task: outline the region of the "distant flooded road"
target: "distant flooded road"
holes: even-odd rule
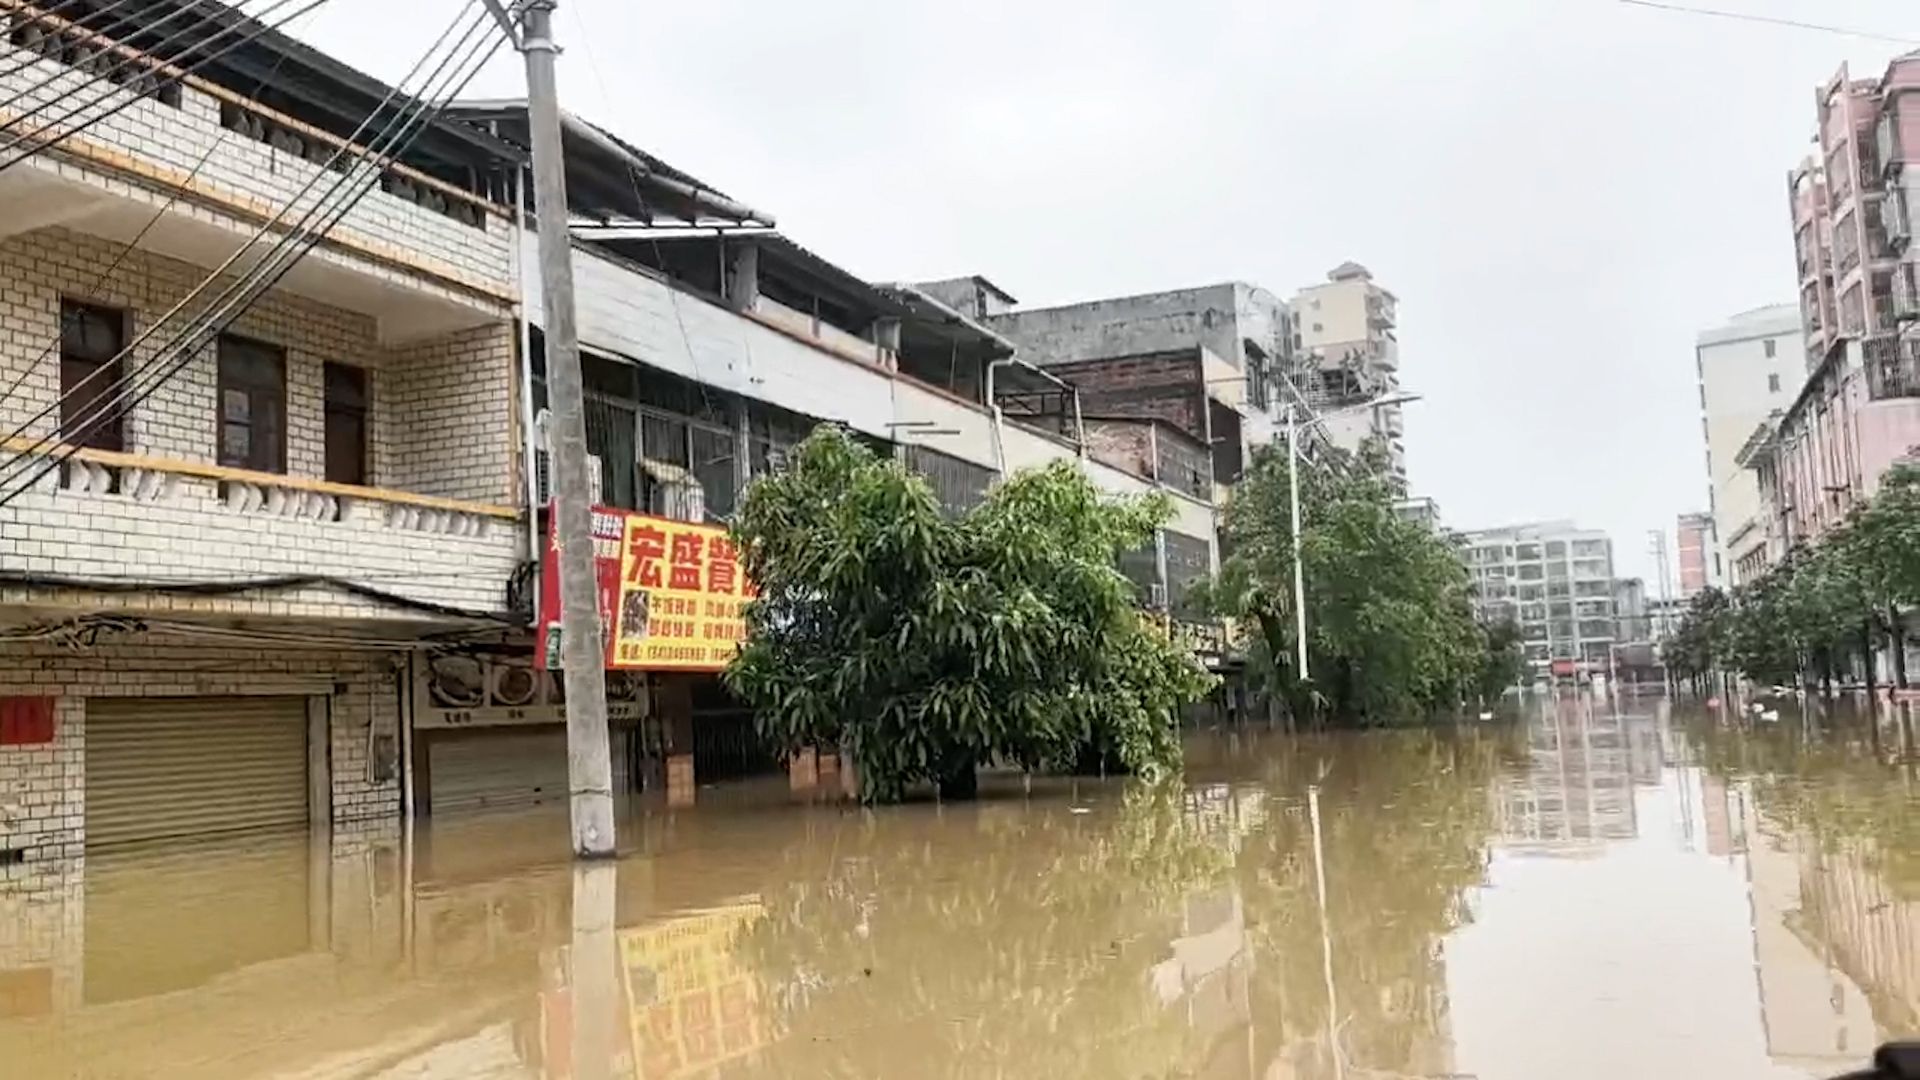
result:
[[[1900,717],[1718,722],[1651,702],[1564,701],[1504,724],[1295,738],[1262,732],[1195,737],[1180,784],[993,777],[978,804],[912,805],[869,812],[790,796],[784,781],[705,788],[694,808],[628,807],[621,860],[578,871],[568,862],[562,812],[510,816],[91,857],[83,866],[0,866],[0,1077],[520,1078],[801,1076],[1686,1078],[1827,1076],[1861,1066],[1879,1039],[1920,1033],[1920,834],[1911,725]]]

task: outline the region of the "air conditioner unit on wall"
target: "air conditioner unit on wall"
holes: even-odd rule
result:
[[[553,496],[553,485],[551,463],[550,432],[552,421],[551,410],[543,409],[536,414],[534,426],[536,505],[543,507],[551,503]],[[598,455],[589,454],[587,459],[590,502],[596,505],[602,503],[604,482],[602,463]]]

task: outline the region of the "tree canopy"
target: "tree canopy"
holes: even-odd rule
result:
[[[1897,611],[1920,603],[1920,468],[1904,464],[1887,473],[1875,497],[1815,543],[1793,549],[1764,575],[1727,593],[1711,588],[1696,595],[1663,648],[1667,664],[1680,677],[1700,679],[1714,671],[1736,671],[1756,681],[1775,684],[1830,676],[1857,657],[1871,655],[1883,639],[1895,660],[1896,679],[1904,684],[1904,634]]]
[[[1451,542],[1431,529],[1402,519],[1394,508],[1394,493],[1378,471],[1356,456],[1334,453],[1329,460],[1300,469],[1300,501],[1310,683],[1298,679],[1292,575],[1293,537],[1289,504],[1290,458],[1283,447],[1260,449],[1226,506],[1222,547],[1228,553],[1210,599],[1221,613],[1249,621],[1258,632],[1258,652],[1299,711],[1320,700],[1336,718],[1374,724],[1413,721],[1434,707],[1456,704],[1497,674],[1489,670],[1490,630],[1475,623],[1466,570]]]
[[[928,484],[896,461],[877,456],[840,430],[823,426],[797,448],[785,468],[753,483],[733,524],[746,567],[762,594],[747,610],[748,640],[726,674],[730,686],[754,708],[763,733],[785,749],[838,745],[852,756],[867,800],[897,800],[913,782],[931,781],[956,794],[969,792],[976,766],[997,761],[1034,769],[1067,767],[1093,753],[1136,771],[1167,771],[1179,763],[1176,711],[1208,690],[1211,676],[1143,618],[1117,565],[1118,554],[1146,543],[1170,509],[1162,497],[1104,497],[1071,461],[1011,476],[966,514],[945,515]]]

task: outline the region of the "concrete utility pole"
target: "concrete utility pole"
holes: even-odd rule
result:
[[[551,424],[549,431],[561,592],[562,662],[565,682],[571,819],[574,851],[581,858],[607,857],[616,853],[604,668],[605,651],[599,606],[581,374],[576,331],[566,187],[551,22],[554,0],[529,0],[522,12],[520,48],[525,58],[539,260],[545,310],[545,357]]]
[[[1299,492],[1299,472],[1302,464],[1299,452],[1296,420],[1297,404],[1289,401],[1285,428],[1289,463],[1289,495],[1292,547],[1292,571],[1297,643],[1297,663],[1299,678],[1303,681],[1308,678],[1308,659],[1306,618]]]

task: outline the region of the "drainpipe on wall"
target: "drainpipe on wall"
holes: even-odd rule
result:
[[[985,378],[985,396],[991,419],[995,454],[996,470],[1004,480],[1006,473],[1006,462],[1004,450],[1004,417],[995,394],[995,373],[1000,367],[1013,364],[1015,360],[1011,358],[990,361],[987,366]]]
[[[528,554],[530,561],[538,561],[541,555],[541,540],[539,532],[538,478],[531,346],[531,325],[524,298],[525,273],[523,248],[525,232],[524,170],[517,168],[514,173],[513,194],[515,213],[515,235],[511,246],[516,286],[515,309],[519,335],[523,477],[526,490]],[[534,625],[538,625],[541,618],[539,588],[533,590],[534,606]]]

